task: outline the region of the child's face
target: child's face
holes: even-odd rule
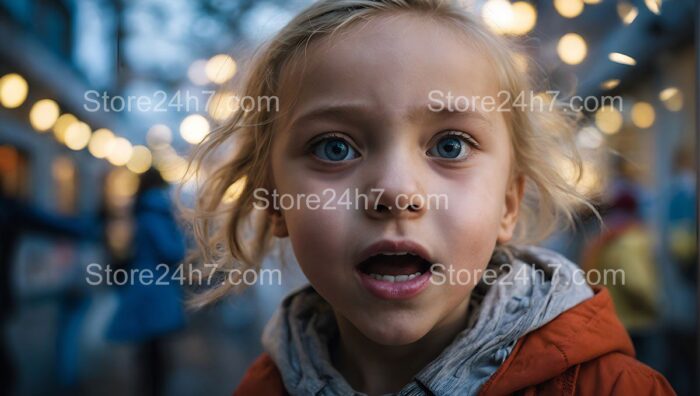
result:
[[[370,23],[356,25],[336,38],[312,43],[294,65],[285,71],[280,92],[281,112],[273,141],[271,170],[278,194],[289,196],[279,202],[286,207],[276,222],[276,236],[289,236],[298,262],[315,289],[332,305],[339,320],[351,324],[370,340],[385,345],[403,345],[417,341],[430,332],[464,320],[469,295],[488,262],[497,241],[506,242],[512,235],[522,190],[522,180],[510,184],[511,154],[510,141],[503,113],[495,111],[465,112],[431,112],[438,104],[430,98],[444,98],[448,94],[473,98],[489,96],[498,99],[496,78],[486,58],[461,34],[436,22],[407,15],[374,18]],[[442,263],[444,270],[463,271],[460,279],[438,285],[423,260],[409,256],[379,256],[363,263],[369,247],[382,240],[415,242],[424,248],[422,255],[431,263]],[[426,198],[422,209],[386,209],[396,202],[407,207],[407,197],[419,194]],[[304,200],[292,203],[291,199],[316,195],[323,204],[335,205],[335,209],[315,208]],[[384,277],[379,280],[368,274],[395,275],[419,272],[423,274],[403,282]],[[379,209],[373,210],[378,188],[382,193]],[[368,196],[367,209],[362,198],[355,206],[356,193]],[[347,190],[350,194],[346,201],[340,200]],[[398,245],[398,250],[411,250],[406,246]],[[479,147],[469,145],[470,137]],[[429,93],[437,90],[445,96]]]

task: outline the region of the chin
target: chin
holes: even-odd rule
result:
[[[417,342],[427,334],[431,329],[427,326],[422,326],[417,323],[415,316],[412,318],[403,318],[396,320],[379,320],[364,324],[355,327],[366,337],[370,340],[378,344],[386,346],[397,346],[408,345]]]

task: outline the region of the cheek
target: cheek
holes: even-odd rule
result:
[[[489,172],[473,175],[458,182],[442,182],[447,188],[445,192],[447,196],[447,210],[434,210],[435,222],[444,244],[443,248],[446,253],[446,264],[454,267],[474,270],[485,266],[489,259],[495,245],[499,230],[505,195],[505,183],[500,181],[501,175]]]
[[[347,240],[346,230],[348,229],[346,219],[336,210],[317,210],[301,209],[285,211],[285,219],[289,233],[289,237],[299,262],[303,265],[322,258],[330,266],[342,265],[339,261],[346,251]]]
[[[453,193],[448,196],[449,206],[448,210],[438,212],[441,219],[441,221],[447,228],[445,232],[446,235],[454,234],[456,238],[464,240],[469,240],[473,237],[477,237],[481,234],[489,234],[496,231],[499,225],[500,215],[503,208],[504,193],[500,189],[491,192],[485,189],[479,188],[470,189],[468,187],[457,193]]]
[[[333,197],[338,197],[341,187],[335,188],[334,183],[328,180],[319,180],[309,175],[300,159],[287,159],[281,149],[285,143],[277,141],[273,145],[272,169],[274,182],[278,195],[278,205],[282,210],[294,254],[303,272],[315,287],[337,283],[337,279],[348,274],[347,268],[352,268],[349,243],[352,239],[352,213],[344,208],[328,208]]]
[[[326,285],[332,285],[345,278],[353,270],[351,243],[353,239],[353,213],[343,208],[322,208],[327,203],[330,195],[314,188],[298,179],[295,192],[291,193],[281,189],[280,194],[287,194],[298,197],[313,195],[320,197],[320,202],[306,203],[304,199],[300,199],[298,208],[283,211],[290,241],[296,258],[302,270],[313,285],[318,288],[322,288]]]

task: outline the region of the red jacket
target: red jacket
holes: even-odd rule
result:
[[[634,348],[627,333],[616,316],[612,301],[607,290],[601,287],[593,287],[595,296],[583,302],[563,313],[550,322],[520,339],[507,359],[481,389],[480,395],[504,395],[519,392],[524,395],[675,395],[674,391],[663,376],[634,358]],[[263,354],[251,366],[233,396],[252,395],[286,395],[280,375],[274,363],[267,354]]]

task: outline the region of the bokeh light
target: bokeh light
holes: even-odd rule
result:
[[[110,152],[106,158],[112,165],[119,166],[125,165],[131,157],[132,151],[132,146],[130,142],[126,139],[122,137],[118,137],[113,140],[112,145]]]
[[[115,137],[112,131],[106,128],[102,128],[95,131],[92,135],[89,142],[88,147],[89,152],[96,158],[106,158],[110,154],[112,147],[113,141]]]
[[[611,106],[604,106],[595,113],[595,124],[598,129],[603,132],[607,134],[614,134],[620,131],[623,124],[623,119],[622,115],[619,110]]]
[[[514,17],[513,11],[511,3],[505,0],[488,0],[482,7],[481,11],[482,17],[486,25],[493,31],[500,34],[507,33],[510,29],[511,24],[513,23]]]
[[[217,92],[212,98],[209,104],[208,112],[211,118],[219,122],[223,122],[232,117],[239,108],[238,97],[233,92],[227,91],[222,92]]]
[[[187,160],[181,157],[174,155],[166,161],[160,161],[158,170],[159,169],[163,178],[167,181],[171,183],[178,183],[183,182],[187,174],[188,166]]]
[[[206,68],[207,64],[207,60],[201,59],[195,61],[189,66],[187,74],[190,81],[196,85],[202,86],[208,84],[210,81],[207,75]]]
[[[196,114],[192,114],[183,119],[180,126],[180,134],[185,141],[191,144],[199,144],[206,137],[210,130],[209,122],[202,115]]]
[[[533,5],[524,1],[518,1],[512,4],[512,10],[513,16],[512,25],[509,30],[510,33],[517,35],[524,35],[530,32],[535,27],[537,20],[537,12]]]
[[[205,67],[205,73],[210,82],[221,84],[231,79],[235,74],[237,70],[237,67],[236,63],[231,56],[224,54],[218,54],[208,60]]]
[[[148,131],[146,135],[146,140],[148,145],[153,148],[156,148],[169,145],[172,140],[172,133],[171,129],[167,126],[163,124],[154,124]]]
[[[618,79],[612,79],[604,81],[601,85],[601,89],[602,88],[606,90],[610,90],[615,88],[620,84],[620,80]]]
[[[645,0],[644,2],[647,8],[653,13],[657,15],[661,14],[661,10],[662,0]]]
[[[84,148],[88,145],[91,135],[91,128],[84,122],[74,122],[68,126],[65,132],[65,143],[67,147],[73,150],[80,150]]]
[[[636,65],[636,60],[630,56],[619,52],[613,52],[608,55],[610,61],[617,63],[625,65],[632,66]]]
[[[75,116],[69,113],[65,113],[58,117],[53,127],[54,135],[57,141],[64,143],[65,141],[65,135],[67,130],[70,125],[79,121]]]
[[[28,85],[25,79],[17,73],[10,73],[0,78],[0,104],[7,108],[16,108],[22,105],[27,98],[28,90]]]
[[[670,111],[677,112],[683,109],[683,95],[681,91],[676,87],[668,87],[661,91],[659,95],[659,98],[667,109]]]
[[[32,107],[29,115],[30,123],[35,130],[42,132],[46,131],[52,128],[58,119],[60,112],[58,104],[54,101],[50,99],[43,99],[36,102]]]
[[[584,4],[582,0],[554,0],[554,6],[557,12],[562,16],[566,18],[574,18],[578,16],[582,13],[584,8]]]
[[[574,65],[581,63],[585,58],[587,54],[587,45],[583,37],[575,33],[568,33],[563,36],[560,39],[557,46],[557,52],[561,60],[567,64]]]
[[[233,202],[239,198],[245,186],[246,182],[246,177],[242,177],[244,178],[239,179],[229,186],[225,192],[222,198],[222,203],[229,204]]]
[[[126,165],[128,169],[135,173],[142,173],[147,171],[151,167],[152,161],[152,155],[150,150],[146,146],[138,145],[134,146],[132,151],[131,156]]]
[[[655,120],[655,111],[653,106],[649,103],[640,101],[636,103],[632,106],[631,113],[631,119],[633,123],[636,127],[644,129],[648,128],[652,126]]]
[[[107,185],[109,189],[109,193],[117,198],[125,199],[133,196],[137,191],[139,184],[138,176],[132,172],[124,168],[116,168],[109,173],[107,177]]]
[[[635,20],[638,15],[638,11],[637,7],[628,2],[623,0],[617,4],[617,12],[620,18],[625,25],[629,25]]]

